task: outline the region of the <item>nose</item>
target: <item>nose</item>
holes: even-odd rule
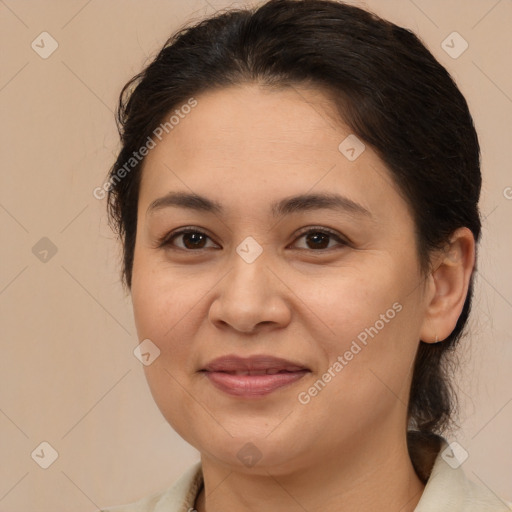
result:
[[[287,288],[276,271],[270,267],[267,258],[261,255],[251,263],[244,261],[235,251],[232,260],[232,269],[218,285],[217,290],[217,295],[211,304],[209,312],[209,320],[217,327],[223,329],[230,328],[243,333],[252,333],[267,329],[284,328],[291,320],[290,302],[287,296]]]

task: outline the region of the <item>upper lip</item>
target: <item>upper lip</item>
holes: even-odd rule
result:
[[[268,355],[258,355],[247,357],[242,357],[234,355],[229,355],[215,358],[207,364],[201,371],[218,372],[231,372],[266,371],[270,370],[275,372],[282,371],[287,371],[291,372],[305,370],[310,370],[306,367],[299,363]]]

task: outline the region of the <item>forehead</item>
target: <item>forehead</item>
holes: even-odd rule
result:
[[[340,134],[340,122],[335,123],[333,118],[334,104],[321,91],[314,89],[299,89],[298,87],[274,88],[263,87],[256,84],[248,84],[209,91],[197,97],[197,105],[172,131],[174,144],[190,154],[200,152],[215,150],[217,157],[222,150],[226,152],[225,156],[231,158],[264,148],[275,158],[280,155],[296,160],[300,159],[301,150],[329,152],[336,156],[337,146],[336,142]],[[350,132],[349,128],[345,126],[345,131]],[[233,142],[240,143],[234,147]]]
[[[313,191],[327,191],[341,193],[371,210],[384,198],[388,204],[388,211],[395,202],[402,215],[406,207],[398,194],[389,170],[368,145],[355,146],[356,151],[361,154],[352,160],[342,151],[357,142],[349,127],[337,119],[333,102],[320,90],[291,87],[280,89],[264,89],[257,85],[251,84],[210,91],[196,97],[196,106],[180,116],[178,121],[150,152],[145,160],[139,202],[147,207],[155,198],[173,190],[184,190],[213,198],[245,205],[256,199],[274,203],[283,197]]]

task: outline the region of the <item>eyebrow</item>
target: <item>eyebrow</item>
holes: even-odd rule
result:
[[[271,204],[271,213],[275,217],[292,214],[298,212],[321,209],[326,209],[342,211],[360,216],[372,218],[371,212],[358,203],[344,196],[334,193],[312,193],[293,196],[282,199]],[[164,196],[152,201],[147,210],[146,215],[151,214],[159,210],[170,207],[175,207],[221,215],[225,212],[223,207],[219,202],[194,193],[180,192],[170,192]]]

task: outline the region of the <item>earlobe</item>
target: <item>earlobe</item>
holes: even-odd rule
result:
[[[427,300],[425,317],[420,333],[420,339],[427,343],[434,343],[444,341],[452,332],[462,311],[466,298],[472,273],[475,266],[475,241],[472,233],[468,228],[464,227],[456,230],[453,234],[445,250],[441,252],[437,258],[434,268],[429,276],[430,292]]]

